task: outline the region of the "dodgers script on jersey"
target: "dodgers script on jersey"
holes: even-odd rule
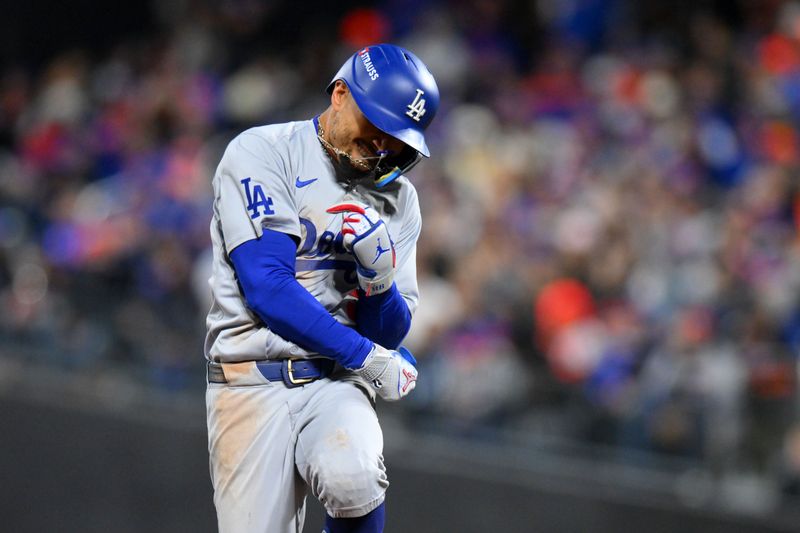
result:
[[[318,356],[275,334],[248,308],[238,283],[228,254],[242,243],[260,237],[265,228],[292,235],[298,243],[296,258],[296,279],[341,323],[348,326],[355,325],[347,311],[350,292],[357,286],[354,258],[342,248],[341,215],[327,213],[326,209],[339,202],[357,200],[374,207],[388,226],[397,254],[395,283],[412,313],[416,309],[418,294],[415,270],[415,244],[420,232],[421,220],[416,190],[404,176],[384,189],[376,190],[370,179],[348,184],[337,181],[329,158],[319,141],[314,120],[252,128],[242,133],[228,145],[213,179],[214,201],[211,231],[213,250],[213,268],[210,280],[214,303],[208,315],[205,354],[209,361],[227,363],[268,359],[305,358]]]

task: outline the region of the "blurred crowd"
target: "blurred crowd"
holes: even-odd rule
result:
[[[800,422],[797,391],[800,315],[800,2],[693,3],[680,10],[663,1],[646,7],[615,0],[511,2],[383,2],[308,21],[301,39],[263,37],[284,21],[271,5],[242,0],[219,3],[188,2],[156,12],[157,26],[144,38],[127,37],[105,50],[67,49],[40,65],[9,64],[0,71],[0,357],[37,361],[89,373],[122,371],[170,391],[202,386],[204,319],[208,307],[210,180],[225,144],[241,130],[257,124],[309,118],[326,108],[324,87],[343,60],[361,45],[385,40],[405,45],[423,58],[438,80],[443,104],[429,134],[433,157],[411,172],[421,200],[424,221],[418,256],[421,304],[406,342],[421,362],[420,386],[404,407],[412,420],[468,433],[491,425],[541,432],[622,448],[694,458],[719,471],[750,470],[779,476],[786,490],[800,492]]]

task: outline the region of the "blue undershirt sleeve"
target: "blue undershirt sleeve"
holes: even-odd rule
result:
[[[411,314],[404,299],[394,283],[389,290],[376,295],[367,296],[363,290],[359,289],[358,300],[356,311],[357,330],[368,339],[384,347],[395,350],[409,331],[411,323]]]
[[[296,244],[288,234],[265,229],[260,238],[247,241],[238,246],[229,254],[248,305],[273,332],[302,347],[332,358],[347,369],[360,368],[372,347],[372,343],[356,331],[337,322],[330,314],[295,278],[295,262]]]

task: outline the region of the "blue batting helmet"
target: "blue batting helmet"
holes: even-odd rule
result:
[[[439,105],[439,90],[433,77],[425,65],[416,55],[401,47],[389,44],[380,44],[363,48],[346,61],[333,78],[327,89],[330,95],[336,80],[343,80],[348,87],[359,109],[372,124],[382,131],[400,140],[424,156],[429,157],[430,153],[424,138],[424,132],[436,113]]]

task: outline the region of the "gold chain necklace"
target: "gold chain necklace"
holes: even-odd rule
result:
[[[357,158],[353,158],[347,153],[337,148],[324,138],[325,133],[321,124],[321,120],[317,119],[317,137],[324,148],[338,156],[346,158],[355,168],[364,171],[374,170],[377,166],[384,158],[387,154],[376,156]]]

